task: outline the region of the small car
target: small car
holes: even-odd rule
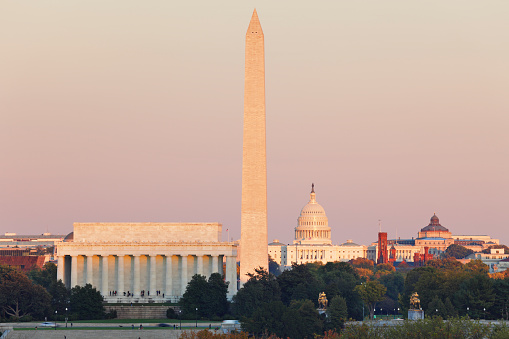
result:
[[[57,325],[53,322],[44,322],[39,325],[42,327],[54,327]]]

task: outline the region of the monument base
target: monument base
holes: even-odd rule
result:
[[[423,320],[424,318],[424,311],[422,310],[415,310],[412,309],[408,310],[408,320]]]

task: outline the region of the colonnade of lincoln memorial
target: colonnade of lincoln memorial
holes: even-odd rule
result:
[[[163,241],[127,241],[103,240],[76,231],[78,225],[86,225],[90,227],[91,224],[75,224],[74,238],[58,244],[57,251],[58,258],[57,279],[61,279],[66,287],[83,286],[87,283],[98,289],[108,302],[141,302],[150,300],[169,301],[175,302],[183,295],[193,275],[198,274],[208,277],[213,273],[220,273],[229,284],[228,295],[230,299],[237,291],[237,245],[233,243],[215,241],[211,242]],[[183,224],[161,224],[166,228],[172,228],[173,238],[177,235],[173,226]],[[133,224],[139,227],[153,226],[153,224]],[[132,224],[114,224],[115,226],[134,225]],[[154,229],[147,228],[147,232],[153,233]],[[77,232],[81,239],[76,238]],[[218,224],[212,224],[216,229]]]

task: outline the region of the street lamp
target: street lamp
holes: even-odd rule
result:
[[[68,309],[66,306],[65,311],[66,309],[66,315],[65,319],[66,327],[67,329],[68,323]]]
[[[469,307],[465,308],[467,309],[467,317],[469,317]]]
[[[399,318],[399,314],[400,308],[399,307],[397,308],[398,312],[398,320]]]
[[[181,317],[181,312],[182,312],[179,308],[179,312],[178,310],[179,314],[180,325],[179,329],[182,330],[181,326],[182,328]]]
[[[198,308],[194,309],[196,310],[196,326],[195,326],[197,329],[197,319],[198,315],[197,314]]]
[[[380,319],[383,320],[383,317],[382,308],[380,308]]]
[[[55,310],[55,331],[57,328],[57,310]]]
[[[483,308],[484,312],[484,320],[486,320],[486,308],[485,307]]]

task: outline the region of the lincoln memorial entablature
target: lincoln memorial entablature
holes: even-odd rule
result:
[[[182,297],[188,283],[194,274],[200,274],[207,277],[214,273],[222,273],[229,285],[228,294],[229,300],[237,291],[237,245],[231,242],[220,242],[222,225],[218,223],[75,223],[73,232],[62,242],[57,245],[58,260],[57,279],[61,279],[68,288],[89,283],[101,292],[107,302],[151,302],[176,301]]]

